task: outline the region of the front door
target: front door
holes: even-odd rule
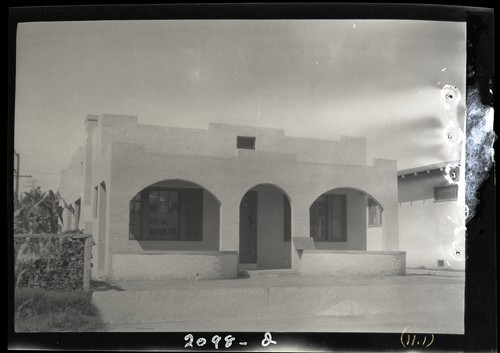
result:
[[[239,263],[257,263],[257,191],[248,191],[244,196],[240,204],[240,223],[239,227],[240,231],[239,254]]]

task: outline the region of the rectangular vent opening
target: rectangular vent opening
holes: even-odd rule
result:
[[[237,149],[250,149],[255,150],[255,142],[256,138],[254,137],[242,136],[238,136],[237,139]]]

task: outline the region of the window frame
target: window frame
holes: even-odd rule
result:
[[[181,225],[181,191],[177,189],[173,188],[163,187],[150,187],[143,191],[143,195],[141,195],[141,207],[145,207],[141,213],[141,239],[145,240],[160,241],[179,241],[183,240],[182,238]],[[149,195],[151,191],[157,191],[158,193],[162,191],[167,192],[176,192],[177,194],[177,238],[163,238],[160,236],[152,237],[149,233],[150,218],[149,217],[151,214],[150,210],[150,206]],[[144,238],[144,235],[146,235],[145,231],[147,231],[147,239]],[[145,218],[145,212],[148,215]],[[143,197],[145,193],[147,197]],[[171,203],[167,201],[167,204]],[[156,214],[160,214],[158,211]],[[159,203],[160,201],[156,202]]]
[[[96,219],[98,218],[98,200],[99,196],[98,195],[98,191],[99,185],[98,185],[94,187],[93,194],[94,198],[93,201],[93,218]]]
[[[310,209],[310,215],[309,219],[310,225],[310,236],[315,242],[336,243],[342,243],[348,242],[347,211],[347,194],[330,194],[326,193],[321,195],[311,204]],[[321,197],[324,197],[324,215],[325,213],[324,221],[325,237],[324,239],[313,236],[311,230],[311,222],[312,218],[311,213],[311,209],[313,206]],[[333,206],[333,200],[335,197],[339,198],[343,200],[343,216],[342,220],[343,226],[343,233],[341,237],[337,238],[333,238],[333,231],[330,224],[333,220],[333,209],[329,209]],[[330,229],[332,231],[332,235],[330,238]]]
[[[367,223],[367,227],[369,228],[382,227],[382,213],[383,211],[381,206],[375,200],[370,197],[368,197],[367,208],[368,216]],[[371,220],[370,214],[372,211],[372,209],[375,209],[375,222],[372,223]]]
[[[72,230],[79,230],[80,221],[81,209],[81,197],[74,202],[74,206],[75,205],[73,208],[75,212],[74,213],[74,217],[72,226]]]
[[[184,242],[199,241],[203,241],[203,221],[204,214],[203,210],[204,190],[203,188],[195,188],[191,190],[201,190],[201,219],[199,220],[201,223],[201,232],[197,238],[187,238],[183,236],[182,229],[182,217],[183,205],[182,200],[187,189],[189,188],[164,187],[158,186],[160,187],[147,187],[135,195],[129,202],[129,240],[134,241],[180,241]],[[175,238],[170,238],[155,236],[150,237],[148,229],[149,225],[149,217],[150,213],[149,206],[149,191],[158,191],[177,192],[177,205],[178,209],[177,222],[178,236]],[[132,219],[132,214],[130,205],[134,200],[137,194],[141,194],[140,198],[141,210],[139,211],[140,215],[140,233],[138,237],[134,236],[131,231]]]

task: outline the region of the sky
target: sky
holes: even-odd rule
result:
[[[158,125],[207,129],[209,122],[283,128],[287,135],[338,140],[341,135],[366,137],[368,164],[373,158],[396,159],[399,170],[458,159],[457,148],[451,148],[445,137],[447,118],[441,99],[441,89],[447,84],[458,87],[464,98],[466,62],[466,23],[419,21],[317,20],[250,20],[240,21],[170,20],[158,21],[30,22],[18,24],[16,56],[15,149],[21,156],[21,174],[32,176],[20,179],[22,192],[34,181],[44,189],[57,190],[61,173],[84,140],[84,121],[87,114],[122,114],[138,116],[140,123]],[[453,115],[463,127],[465,103],[463,98]]]

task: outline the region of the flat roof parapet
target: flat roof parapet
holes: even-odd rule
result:
[[[398,177],[400,178],[404,178],[407,176],[414,176],[422,174],[428,174],[432,172],[444,171],[447,166],[450,165],[459,165],[459,161],[447,161],[449,162],[444,162],[433,164],[418,167],[401,170],[397,172]]]

